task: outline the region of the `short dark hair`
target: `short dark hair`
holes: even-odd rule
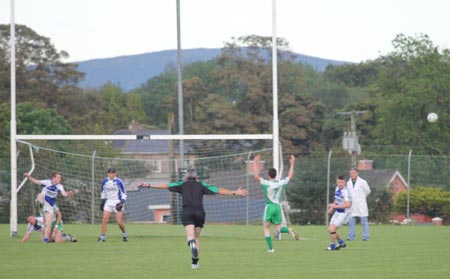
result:
[[[109,168],[107,171],[107,173],[116,173],[116,172],[115,168]]]
[[[347,180],[345,175],[341,175],[337,176],[337,179],[340,180]]]
[[[277,172],[275,168],[270,168],[268,171],[268,173],[269,177],[273,179],[274,178],[276,178],[277,174]]]
[[[52,172],[51,176],[53,177],[51,178],[58,176],[56,175],[60,175],[62,178],[62,173],[60,172]]]

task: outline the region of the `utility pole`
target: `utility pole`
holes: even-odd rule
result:
[[[352,168],[356,168],[357,164],[357,157],[361,151],[361,149],[358,142],[358,137],[356,134],[356,116],[365,113],[369,111],[358,111],[352,110],[354,111],[342,112],[337,112],[337,114],[342,115],[350,115],[350,131],[344,131],[343,142],[343,148],[348,151],[351,155],[351,164]]]

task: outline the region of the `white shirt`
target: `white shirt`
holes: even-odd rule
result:
[[[365,217],[369,216],[368,212],[368,208],[366,198],[371,192],[370,188],[367,181],[358,176],[356,180],[354,186],[351,177],[347,182],[347,187],[350,191],[350,194],[352,198],[352,204],[351,209],[353,217]]]

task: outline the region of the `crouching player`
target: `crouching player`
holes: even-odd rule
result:
[[[336,182],[337,184],[334,197],[334,202],[328,205],[328,213],[334,213],[330,220],[328,229],[330,236],[330,244],[326,250],[334,251],[335,250],[346,247],[346,245],[344,241],[337,232],[338,228],[343,225],[348,223],[351,217],[351,213],[349,210],[351,206],[351,196],[346,186],[346,177],[342,175],[337,177]],[[338,245],[336,247],[336,241],[338,241]]]
[[[23,238],[18,242],[27,242],[30,238],[32,232],[35,231],[39,232],[41,235],[41,241],[45,238],[44,233],[45,221],[43,216],[38,216],[30,215],[27,219],[27,223],[28,221],[26,232]],[[57,221],[55,219],[52,223],[52,233],[49,242],[67,242],[65,241],[77,242],[77,239],[69,234],[64,234],[62,230],[63,227],[61,219],[58,225],[56,225]],[[60,212],[59,209],[55,212]]]

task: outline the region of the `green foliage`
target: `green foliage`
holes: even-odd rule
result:
[[[61,60],[68,57],[68,53],[64,51],[57,51],[54,47],[49,38],[40,35],[31,29],[23,25],[15,24],[16,32],[16,94],[17,102],[22,102],[26,101],[31,102],[36,106],[51,107],[62,104],[61,100],[67,95],[75,91],[80,93],[80,90],[73,87],[84,77],[84,74],[76,70],[76,64],[72,63],[62,63]],[[0,27],[0,60],[0,72],[5,73],[0,80],[0,101],[5,101],[9,95],[4,93],[8,92],[10,84],[10,70],[5,66],[10,64],[10,26],[2,24]]]
[[[313,93],[315,98],[323,102],[327,108],[328,111],[332,111],[335,109],[343,108],[348,105],[351,101],[350,96],[348,90],[345,86],[339,85],[331,85],[327,88],[323,87],[318,89]]]
[[[327,175],[327,156],[309,156],[307,157],[301,157],[296,167],[294,179],[289,185],[286,193],[291,206],[299,210],[299,212],[291,214],[291,222],[301,224],[323,224],[328,223],[325,221],[326,207],[330,201],[332,202],[336,185],[334,178],[342,174],[346,174],[350,165],[349,158],[341,156],[336,156],[331,162],[332,172],[329,179]],[[326,201],[327,193],[327,187],[328,180],[330,183],[328,196],[330,200]]]
[[[69,123],[53,109],[45,109],[34,107],[36,106],[28,102],[16,104],[16,125],[18,134],[71,134],[72,130]],[[0,128],[0,154],[8,154],[10,138],[10,110],[8,104],[5,103],[0,105]]]
[[[372,188],[371,193],[367,199],[368,206],[369,210],[369,217],[372,222],[382,223],[386,224],[390,221],[392,214],[394,210],[394,206],[392,194],[388,189],[376,189]]]
[[[167,70],[158,76],[148,80],[142,87],[135,90],[134,92],[141,97],[144,112],[153,125],[163,128],[167,127],[167,121],[168,113],[177,111],[176,101],[177,91],[177,73],[173,67],[169,67]]]
[[[378,75],[380,64],[376,61],[369,61],[365,62],[362,62],[358,64],[346,64],[338,66],[331,65],[327,67],[324,73],[324,78],[330,82],[342,85],[353,87],[366,87],[374,83],[378,79]]]
[[[450,217],[450,191],[441,189],[442,188],[420,186],[410,189],[410,213],[417,213],[426,214],[432,217],[438,216],[442,218],[446,218]],[[395,204],[397,212],[406,212],[407,200],[407,192],[403,192],[398,194]]]
[[[272,101],[273,97],[272,88],[272,70],[270,57],[271,43],[270,37],[245,36],[225,45],[221,55],[214,60],[205,62],[198,62],[184,66],[183,73],[183,99],[185,132],[195,134],[213,134],[228,133],[232,134],[247,133],[271,133],[273,113]],[[291,63],[293,58],[280,52],[279,106],[280,128],[280,136],[285,152],[294,154],[309,153],[320,147],[322,140],[322,125],[324,118],[324,106],[308,95],[310,88],[318,84],[312,80],[320,78],[318,74],[312,74],[312,70],[299,63]],[[148,81],[144,86],[135,92],[141,97],[145,105],[145,111],[148,117],[153,120],[155,125],[164,127],[169,112],[178,111],[178,102],[176,76],[173,68],[169,68],[165,73]],[[288,45],[284,40],[279,40],[278,44],[282,48]]]
[[[446,142],[450,135],[449,122],[444,120],[448,118],[447,109],[450,105],[450,98],[448,93],[450,89],[450,81],[448,77],[450,73],[450,54],[448,50],[441,51],[435,47],[425,34],[414,38],[399,34],[393,42],[396,51],[377,60],[382,64],[376,84],[376,90],[378,98],[377,119],[377,124],[374,130],[374,135],[379,143],[384,145],[409,146],[427,146],[438,150],[443,153],[449,153],[449,148]],[[432,124],[426,121],[427,114],[433,111],[437,113],[442,121]]]

